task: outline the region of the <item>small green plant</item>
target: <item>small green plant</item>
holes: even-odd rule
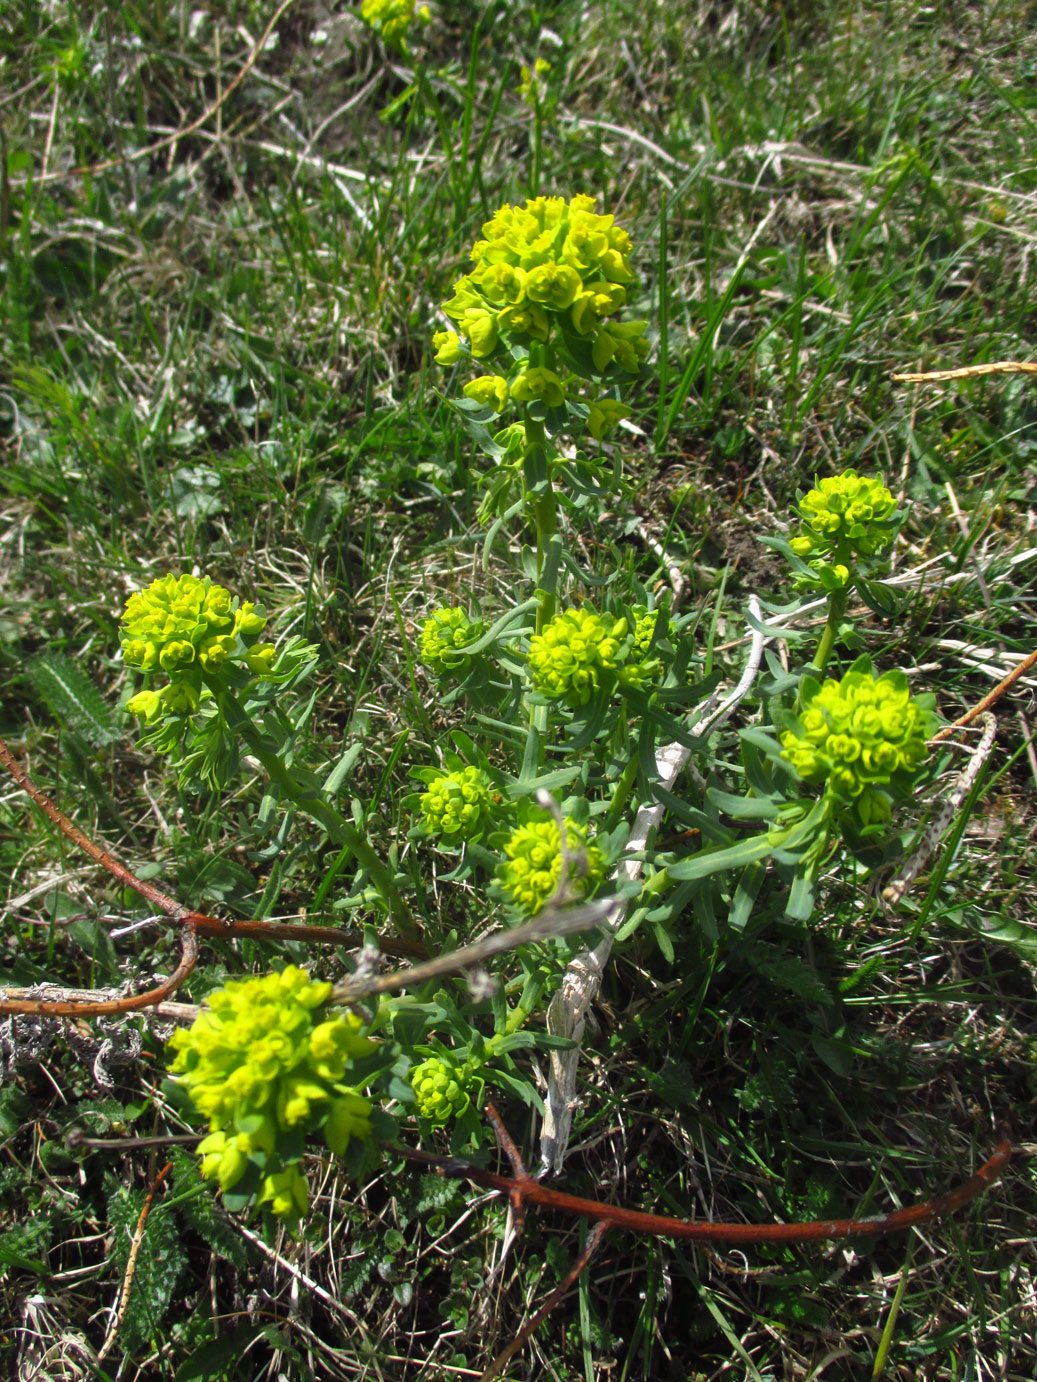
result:
[[[419,3],[305,7],[238,0],[228,6],[169,8],[13,6],[0,46],[11,92],[0,137],[0,421],[4,501],[3,734],[41,789],[102,847],[93,857],[10,784],[2,796],[4,993],[30,1006],[2,1018],[0,1374],[79,1373],[116,1337],[102,1370],[248,1378],[324,1368],[362,1377],[375,1366],[354,1312],[379,1319],[376,1365],[431,1374],[482,1369],[524,1307],[574,1266],[575,1234],[546,1207],[495,1275],[507,1207],[399,1160],[360,1136],[334,1157],[314,1108],[301,1129],[308,1205],[291,1243],[261,1189],[231,1216],[192,1148],[214,1133],[182,1083],[154,1084],[175,993],[185,1005],[290,964],[337,984],[325,1011],[356,1016],[379,1045],[343,1072],[400,1146],[505,1170],[482,1146],[491,1098],[524,1145],[539,1132],[534,1102],[572,1109],[572,1152],[554,1188],[687,1215],[693,1178],[729,1221],[880,1213],[887,1196],[941,1183],[986,1142],[976,1110],[1023,1092],[1033,1053],[1026,732],[1010,713],[886,778],[889,737],[848,731],[827,683],[884,683],[902,669],[920,713],[960,717],[1031,652],[1034,394],[1024,361],[1034,212],[1018,164],[1028,138],[1036,38],[1021,5],[905,8],[745,6],[739,23],[716,24],[716,7],[441,0],[422,26]],[[809,1247],[760,1249],[781,1277],[726,1282],[680,1246],[608,1232],[624,1270],[590,1282],[539,1343],[543,1371],[658,1376],[669,1352],[712,1374],[743,1355],[764,1375],[789,1373],[826,1350],[825,1318],[859,1370],[1035,1372],[1020,1250],[1033,1215],[1024,1173],[1014,1173],[991,1219],[972,1208],[938,1290],[887,1241],[840,1285]],[[649,355],[599,388],[560,356],[591,349],[562,311],[547,343],[510,338],[533,376],[510,393],[515,354],[476,357],[456,318],[432,319],[497,207],[591,192],[631,237],[626,300],[608,322],[645,319]],[[167,572],[217,583],[267,621],[248,649],[310,647],[298,679],[277,685],[238,652],[220,687],[119,661],[112,625],[127,594]],[[571,610],[620,645],[568,663],[530,653]],[[538,826],[544,876],[524,899],[505,890],[510,840]],[[468,941],[520,948],[481,956],[462,983],[441,966]],[[439,666],[421,628],[441,608],[457,610]],[[557,535],[537,580],[537,508],[552,501]],[[406,980],[407,1002],[373,988],[343,1007],[354,964],[365,984]],[[540,402],[548,454],[529,451],[523,411]],[[113,853],[149,882],[150,896],[102,873]],[[587,1006],[583,1034],[554,1020],[574,991]],[[458,336],[453,364],[431,364],[431,330]],[[577,941],[550,928],[583,915],[608,926]],[[871,554],[853,545],[857,522],[882,537]]]
[[[432,16],[428,4],[417,5],[417,0],[363,0],[361,7],[361,17],[385,43],[389,47],[396,47],[406,51],[408,35],[413,23],[427,24]]]
[[[602,442],[631,412],[622,392],[643,372],[646,322],[621,316],[633,281],[630,237],[584,195],[502,207],[486,224],[444,310],[458,327],[434,338],[440,363],[497,367],[463,384],[455,406],[488,462],[479,479],[487,545],[530,531],[513,602],[493,617],[468,615],[463,605],[435,605],[421,627],[419,656],[456,727],[440,762],[411,768],[423,790],[409,798],[414,846],[454,858],[452,879],[502,903],[512,924],[579,899],[612,894],[628,939],[649,917],[658,936],[682,920],[695,896],[714,918],[738,876],[727,925],[743,931],[758,891],[747,875],[770,862],[787,885],[785,915],[809,922],[822,866],[839,848],[864,858],[889,852],[891,810],[916,787],[935,723],[930,698],[912,697],[902,673],[876,673],[864,654],[840,677],[817,680],[849,633],[843,622],[850,590],[877,591],[900,515],[882,481],[846,470],[800,498],[803,534],[779,545],[801,593],[822,592],[829,612],[810,667],[776,678],[763,692],[764,721],[740,732],[742,784],[707,735],[695,738],[715,685],[686,619],[615,573],[585,593],[576,543],[624,493],[623,473]],[[298,969],[222,989],[192,1029],[174,1038],[174,1071],[211,1127],[199,1149],[204,1176],[216,1179],[234,1208],[254,1204],[295,1227],[303,1219],[308,1195],[300,1161],[306,1133],[320,1134],[332,1152],[368,1145],[375,1102],[407,1092],[395,1108],[478,1141],[477,1108],[488,1078],[537,1102],[509,1060],[512,1048],[548,1040],[529,1026],[573,953],[564,943],[545,953],[519,947],[520,977],[494,999],[491,1037],[442,986],[431,1005],[398,998],[369,1017],[380,1043],[359,1035],[360,1020],[328,1017],[329,985],[312,984]],[[316,649],[302,642],[260,643],[266,616],[206,579],[168,575],[129,599],[123,623],[123,659],[153,681],[126,703],[144,721],[146,745],[169,754],[186,780],[211,790],[226,785],[244,750],[259,760],[283,800],[310,815],[359,864],[357,899],[367,878],[390,920],[405,932],[407,877],[384,864],[298,756],[292,695],[315,665]],[[710,785],[702,812],[674,806],[677,815],[701,825],[704,844],[691,854],[648,843],[634,869],[618,870],[635,819],[658,791],[657,749],[667,741],[691,746]],[[741,838],[725,818],[767,823],[763,833]]]

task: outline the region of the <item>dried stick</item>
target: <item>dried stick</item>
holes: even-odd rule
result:
[[[176,922],[189,925],[208,923],[217,930],[225,929],[226,924],[194,911],[146,881],[138,878],[128,868],[89,838],[37,787],[12,753],[6,743],[0,737],[0,762],[54,825],[74,844],[123,885],[130,887]]]
[[[160,985],[139,994],[107,1000],[13,998],[8,996],[9,990],[0,988],[0,1014],[26,1014],[56,1017],[81,1015],[102,1016],[126,1013],[152,1007],[164,1000],[185,982],[195,967],[198,957],[198,943],[195,928],[188,923],[181,931],[181,959],[173,973]]]
[[[951,736],[955,730],[966,726],[981,716],[1000,700],[1023,675],[1037,663],[1037,648],[1023,658],[994,689],[985,696],[974,706],[951,724],[936,734],[930,742],[937,743]]]
[[[547,906],[531,920],[520,926],[493,933],[467,946],[442,954],[417,965],[380,976],[347,980],[333,988],[330,1002],[348,1004],[370,997],[409,988],[444,975],[483,965],[488,959],[513,950],[521,945],[569,935],[606,925],[615,905],[614,899],[604,899],[560,908]]]
[[[987,711],[981,715],[984,731],[981,739],[965,767],[953,784],[944,802],[918,842],[912,855],[904,864],[898,874],[882,892],[882,899],[893,907],[899,903],[907,889],[919,875],[936,848],[947,827],[954,818],[979,775],[992,750],[996,735],[997,721],[991,713]]]
[[[548,1007],[547,1031],[577,1043],[571,1048],[550,1052],[550,1070],[540,1148],[541,1164],[545,1172],[560,1172],[570,1136],[580,1047],[588,1010],[598,992],[614,940],[626,916],[627,902],[616,901],[600,942],[570,960]],[[761,664],[765,642],[759,602],[754,596],[748,601],[752,634],[746,666],[734,690],[699,722],[688,727],[701,738],[715,730],[747,695]],[[661,802],[642,804],[636,814],[626,848],[627,855],[617,870],[630,881],[638,877],[643,865],[635,856],[642,852],[660,824],[666,809]],[[663,746],[656,755],[656,770],[659,786],[670,791],[692,754],[686,744],[675,742]]]
[[[337,928],[253,920],[222,920],[189,908],[139,876],[82,832],[34,782],[0,737],[0,762],[53,824],[78,848],[124,886],[130,887],[181,927],[181,962],[166,982],[141,994],[108,1000],[67,996],[55,999],[43,999],[29,996],[33,990],[0,990],[0,1014],[25,1014],[59,1016],[87,1015],[104,1016],[153,1007],[166,999],[187,979],[198,961],[198,935],[218,936],[224,938],[289,939],[323,943],[357,945],[361,939],[354,933]],[[404,940],[384,942],[386,953],[425,956],[424,946]]]
[[[1037,362],[1003,361],[977,365],[925,372],[910,372],[892,375],[893,382],[917,383],[950,381],[967,378],[975,378],[1000,374],[1037,374]]]
[[[102,1362],[113,1346],[118,1332],[125,1318],[128,1306],[130,1292],[147,1219],[156,1193],[165,1177],[172,1168],[172,1162],[167,1162],[158,1173],[144,1201],[133,1236],[123,1279],[116,1316],[97,1355],[97,1362]]]

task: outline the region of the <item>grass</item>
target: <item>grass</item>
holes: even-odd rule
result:
[[[431,604],[475,594],[488,611],[512,599],[516,553],[500,542],[482,564],[475,453],[446,397],[460,387],[431,361],[430,333],[481,223],[505,200],[591,190],[630,232],[655,354],[632,399],[638,432],[621,434],[632,497],[609,521],[579,535],[586,570],[648,585],[662,576],[646,534],[683,570],[702,637],[727,685],[740,673],[746,598],[789,599],[783,563],[757,539],[786,531],[795,490],[847,466],[880,471],[909,508],[895,570],[917,574],[896,619],[862,614],[856,633],[881,667],[903,667],[953,720],[1034,645],[1035,394],[1025,376],[934,386],[894,385],[893,372],[1027,358],[1033,333],[1035,9],[1019,0],[953,6],[804,4],[441,0],[415,58],[386,53],[350,8],[291,4],[241,84],[191,133],[170,139],[221,99],[270,19],[273,7],[72,7],[32,0],[0,32],[6,177],[0,192],[0,533],[7,590],[0,619],[1,733],[76,823],[185,901],[239,916],[342,918],[348,877],[305,821],[273,842],[250,778],[217,797],[186,794],[162,758],[135,747],[115,629],[125,596],[167,569],[199,570],[270,609],[280,635],[302,634],[322,649],[309,742],[318,760],[344,763],[343,797],[383,858],[392,852],[436,946],[484,922],[442,858],[407,845],[408,767],[435,759],[454,718],[415,662],[414,635]],[[742,932],[691,912],[641,931],[615,951],[586,1044],[566,1189],[664,1213],[753,1221],[881,1212],[970,1175],[1007,1116],[1030,1148],[1035,1055],[1032,677],[998,708],[999,746],[961,819],[955,845],[889,914],[875,903],[870,872],[848,860],[831,870],[808,928],[784,920],[767,898]],[[504,1205],[388,1161],[359,1185],[327,1167],[309,1241],[267,1244],[224,1214],[182,1150],[150,1215],[128,1313],[100,1370],[92,1362],[118,1300],[132,1230],[160,1163],[149,1150],[70,1151],[68,1128],[107,1138],[184,1130],[161,1090],[161,1021],[20,1026],[1,1037],[11,1070],[0,1092],[0,1355],[10,1376],[389,1378],[478,1376],[579,1253],[583,1229],[542,1213],[510,1240]],[[1024,1155],[995,1189],[955,1219],[868,1247],[760,1248],[751,1259],[616,1236],[507,1372],[513,1378],[1033,1378],[1035,1179]],[[4,980],[99,987],[170,970],[176,942],[160,928],[109,938],[147,911],[80,858],[9,782],[0,795]],[[309,952],[213,943],[190,994]],[[514,88],[535,56],[551,62],[538,120]],[[504,1114],[534,1162],[537,1121],[513,1099]]]

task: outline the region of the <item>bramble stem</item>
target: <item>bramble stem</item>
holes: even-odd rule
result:
[[[703,1242],[736,1244],[805,1243],[825,1240],[876,1237],[913,1227],[962,1209],[997,1180],[1011,1159],[1014,1144],[1005,1136],[992,1155],[970,1179],[946,1194],[886,1214],[862,1219],[831,1219],[790,1223],[750,1224],[680,1219],[633,1210],[553,1190],[532,1177],[521,1165],[514,1167],[513,1143],[500,1137],[504,1125],[489,1103],[486,1109],[516,1174],[504,1176],[453,1158],[440,1157],[396,1144],[391,1151],[444,1177],[465,1179],[480,1187],[496,1190],[512,1199],[573,1214],[612,1227],[656,1237]]]

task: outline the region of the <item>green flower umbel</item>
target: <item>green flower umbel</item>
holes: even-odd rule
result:
[[[433,610],[422,626],[421,637],[421,660],[435,675],[442,675],[462,667],[465,659],[456,652],[477,641],[484,631],[484,625],[479,621],[472,621],[461,607],[442,606]]]
[[[836,476],[823,479],[799,500],[799,512],[806,526],[801,534],[791,539],[790,546],[797,556],[810,562],[819,575],[829,573],[826,585],[848,585],[860,558],[875,558],[893,543],[900,517],[893,495],[878,478],[861,476],[851,468]]]
[[[431,1057],[412,1068],[408,1077],[417,1097],[417,1113],[433,1124],[444,1124],[458,1117],[465,1112],[471,1102],[468,1088],[472,1073],[469,1065],[459,1065],[442,1057]]]
[[[807,783],[824,783],[826,791],[842,804],[854,804],[864,824],[889,818],[889,788],[895,796],[908,789],[927,756],[926,740],[935,725],[927,697],[912,698],[906,676],[894,671],[875,678],[865,657],[839,681],[830,679],[821,684],[809,678],[803,682],[802,706],[795,726],[781,736],[782,755]]]
[[[599,615],[590,605],[579,609],[570,608],[556,615],[545,626],[542,633],[531,637],[528,661],[535,689],[543,695],[562,700],[573,706],[582,706],[615,686],[629,645],[627,620],[624,616]]]
[[[121,637],[124,661],[130,666],[145,672],[163,671],[173,678],[197,667],[207,671],[216,671],[232,656],[244,661],[247,651],[238,638],[252,642],[266,624],[266,618],[256,613],[251,603],[238,604],[229,591],[205,578],[170,574],[155,580],[148,588],[129,597],[122,622]]]
[[[361,17],[384,41],[387,45],[404,47],[409,28],[416,17],[422,23],[427,23],[431,17],[428,5],[416,6],[416,0],[363,0],[361,7]]]
[[[580,194],[567,201],[559,197],[541,197],[527,201],[523,207],[504,205],[482,227],[484,237],[472,246],[473,269],[454,284],[454,296],[442,306],[475,358],[491,356],[501,337],[527,344],[547,340],[556,330],[589,338],[599,370],[614,361],[621,369],[635,374],[649,347],[643,336],[645,322],[630,322],[606,332],[602,324],[621,310],[626,300],[626,286],[632,279],[629,235],[614,224],[613,216],[596,214],[594,198]]]
[[[638,689],[663,669],[659,658],[645,659],[658,613],[639,606],[633,610],[633,621],[624,615],[598,614],[590,605],[580,608],[569,608],[553,617],[539,634],[531,638],[528,659],[534,687],[542,695],[563,701],[573,708],[587,705],[600,697],[609,695],[617,687],[630,690]]]
[[[428,784],[427,790],[420,796],[420,808],[423,822],[431,835],[444,838],[448,842],[470,840],[483,833],[492,815],[497,798],[489,780],[482,770],[472,765],[452,771],[444,771]]]
[[[352,1014],[326,1011],[331,984],[312,982],[303,970],[291,965],[281,973],[229,984],[212,994],[192,1026],[173,1033],[168,1046],[177,1054],[170,1068],[212,1130],[198,1146],[203,1177],[216,1179],[224,1191],[243,1188],[293,1226],[306,1208],[305,1180],[298,1169],[302,1135],[319,1130],[332,1153],[343,1154],[351,1138],[371,1138],[370,1103],[347,1079],[352,1062],[376,1050],[376,1043],[361,1034],[362,1021]],[[299,1153],[285,1156],[285,1133],[299,1136]]]
[[[536,915],[556,891],[562,872],[562,854],[559,827],[551,816],[542,820],[530,821],[514,830],[504,847],[505,860],[498,866],[497,878],[504,895],[528,917]],[[586,828],[567,816],[565,823],[566,848],[572,862],[582,859],[583,871],[572,867],[568,879],[569,892],[577,896],[587,896],[604,877],[605,859],[599,847],[588,841]]]
[[[167,574],[128,598],[120,632],[124,663],[146,674],[165,674],[170,682],[159,689],[147,687],[128,700],[125,708],[149,726],[167,716],[189,716],[198,710],[204,692],[203,679],[227,672],[238,665],[255,677],[270,674],[275,660],[274,645],[255,643],[267,621],[249,601],[240,603],[224,587],[213,584],[209,578]]]

